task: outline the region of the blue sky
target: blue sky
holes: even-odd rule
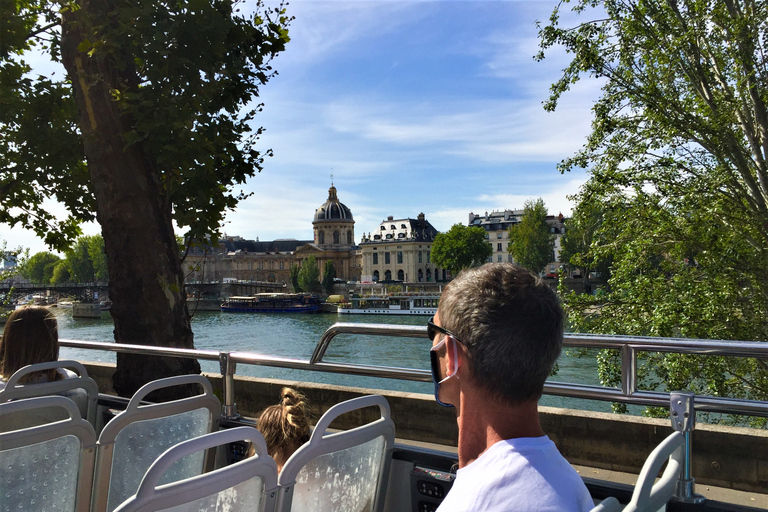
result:
[[[551,213],[568,215],[573,204],[565,197],[576,192],[587,176],[583,172],[560,175],[555,164],[580,148],[589,129],[592,104],[598,96],[600,83],[589,79],[578,84],[562,100],[556,113],[546,113],[541,105],[569,57],[562,51],[549,52],[543,63],[532,60],[538,49],[536,20],[547,21],[555,1],[358,1],[292,0],[287,12],[296,17],[290,28],[291,42],[273,64],[279,75],[262,88],[260,100],[266,105],[254,122],[266,129],[259,146],[275,151],[262,172],[249,180],[245,189],[256,193],[227,216],[226,233],[252,239],[311,238],[313,211],[326,200],[332,174],[340,200],[354,212],[356,238],[375,229],[388,215],[414,218],[421,212],[441,232],[456,223],[466,223],[469,213],[522,207],[526,199],[542,197]],[[46,247],[30,233],[1,226],[0,235],[11,246],[29,246],[33,253]],[[98,226],[84,226],[87,234],[99,232]]]

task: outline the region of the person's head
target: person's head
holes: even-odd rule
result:
[[[284,387],[281,392],[281,398],[280,403],[266,408],[261,414],[257,422],[257,428],[263,435],[267,445],[268,453],[276,462],[279,470],[291,455],[303,444],[309,440],[311,431],[310,420],[311,410],[303,394],[291,388]]]
[[[444,354],[448,345],[462,347],[466,354],[473,381],[496,398],[511,405],[538,400],[542,393],[544,383],[560,353],[563,339],[563,312],[556,294],[544,281],[524,268],[507,263],[491,264],[464,271],[444,288],[438,308],[438,325],[452,333],[459,343],[444,344],[438,355]],[[437,335],[438,342],[447,336]]]
[[[47,308],[36,306],[28,306],[14,310],[7,319],[0,344],[0,376],[7,380],[11,375],[24,366],[58,360],[59,350],[57,324],[56,318]],[[49,380],[54,380],[56,370],[50,370]]]

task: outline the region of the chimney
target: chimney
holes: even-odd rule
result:
[[[389,216],[388,216],[387,220],[389,221],[393,221],[393,216],[391,215]]]

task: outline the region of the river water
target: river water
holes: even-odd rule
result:
[[[335,322],[377,323],[388,324],[426,325],[427,316],[307,314],[259,314],[225,313],[205,311],[196,313],[192,320],[196,349],[242,351],[308,360],[323,332]],[[430,341],[426,338],[402,338],[380,336],[339,335],[331,343],[324,358],[325,362],[339,362],[423,369],[429,369],[429,355]],[[237,374],[257,377],[281,379],[424,393],[432,393],[432,383],[425,383],[246,365],[238,364]],[[73,319],[71,309],[52,308],[58,319],[60,338],[93,341],[113,341],[113,322],[108,312],[103,312],[101,319]],[[558,363],[558,373],[550,380],[587,384],[599,384],[594,353],[587,357],[576,357],[565,349]],[[609,403],[544,396],[541,401],[542,405],[602,411],[610,411]],[[83,361],[115,362],[115,353],[97,351],[61,348],[61,359],[77,359]],[[219,372],[218,362],[200,361],[205,371]]]

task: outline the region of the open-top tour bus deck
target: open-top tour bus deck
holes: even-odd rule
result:
[[[85,420],[71,419],[86,455],[79,463],[75,511],[164,510],[211,487],[195,473],[173,472],[178,460],[198,457],[196,464],[212,474],[238,479],[251,472],[260,475],[254,503],[267,510],[434,511],[452,483],[456,467],[456,426],[454,410],[439,407],[429,395],[236,376],[237,365],[256,365],[431,383],[428,370],[323,361],[326,351],[337,334],[426,337],[426,327],[337,323],[324,332],[309,360],[276,357],[244,352],[175,349],[61,339],[63,347],[160,356],[188,357],[219,362],[220,375],[178,377],[180,384],[202,381],[203,397],[188,413],[203,418],[209,432],[224,430],[220,437],[203,442],[204,436],[178,444],[180,432],[194,437],[189,417],[183,427],[152,423],[180,410],[181,405],[146,403],[145,396],[157,388],[149,383],[130,400],[109,395],[112,365],[87,364],[87,372],[99,387],[98,402],[85,414],[95,433],[80,436]],[[660,510],[654,499],[667,503],[667,510],[746,511],[768,509],[768,437],[765,430],[695,423],[697,412],[768,417],[767,402],[640,390],[637,384],[639,352],[666,352],[768,359],[768,347],[763,343],[566,334],[566,347],[615,349],[621,352],[621,389],[548,381],[544,394],[670,408],[670,420],[541,407],[542,426],[568,460],[578,468],[595,502],[604,510],[644,510]],[[310,441],[287,462],[278,478],[261,440],[253,438],[254,415],[276,401],[283,384],[299,388],[322,415]],[[117,466],[146,447],[154,444],[157,453],[165,452],[148,471],[127,471]],[[217,500],[199,502],[187,510],[241,510]],[[10,484],[0,481],[0,511],[12,504]],[[7,389],[0,393],[0,402],[22,404],[24,396],[12,395]],[[39,436],[16,442],[25,430],[19,426],[12,447],[28,445]],[[256,446],[257,457],[245,458],[249,441]],[[6,454],[11,442],[0,434],[0,449]],[[130,425],[143,425],[144,430],[126,434]],[[324,459],[344,452],[341,460]],[[29,502],[21,502],[19,510],[29,509]],[[77,416],[77,409],[69,408],[68,416]],[[131,438],[124,449],[121,436]],[[225,447],[210,455],[214,446]],[[381,461],[370,454],[383,453]],[[238,487],[241,499],[248,493]],[[130,474],[119,479],[120,470]],[[661,479],[653,483],[662,468]]]

